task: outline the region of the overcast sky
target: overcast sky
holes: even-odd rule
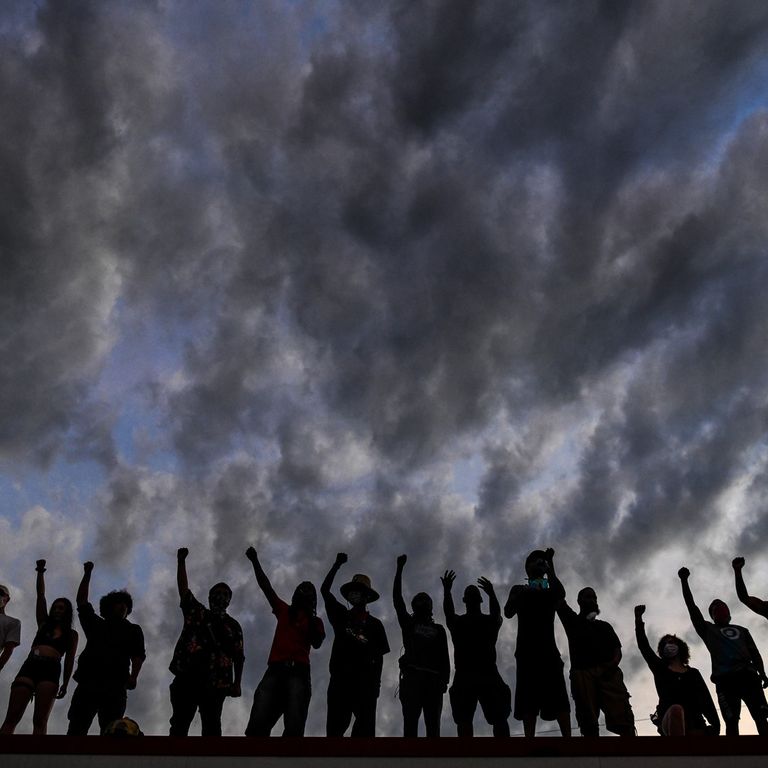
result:
[[[338,550],[350,554],[336,584],[364,572],[384,597],[371,609],[385,620],[390,642],[378,720],[381,734],[400,734],[401,714],[395,695],[400,639],[390,599],[396,555],[406,552],[405,596],[427,589],[439,604],[441,571],[457,570],[457,592],[483,574],[495,583],[502,603],[531,549],[552,546],[572,604],[578,589],[590,583],[624,643],[624,668],[642,734],[656,702],[651,678],[634,645],[632,606],[647,602],[649,637],[675,631],[692,643],[693,664],[709,675],[709,660],[685,613],[675,571],[686,563],[701,607],[721,595],[768,655],[768,624],[736,602],[730,560],[742,553],[751,592],[767,597],[768,395],[768,186],[768,6],[764,0],[401,2],[3,0],[0,16],[0,579],[12,589],[8,612],[23,619],[23,642],[0,677],[0,711],[33,635],[34,560],[47,557],[49,596],[74,596],[84,559],[96,561],[92,595],[128,585],[147,638],[148,660],[127,708],[147,733],[167,733],[170,654],[181,624],[174,578],[176,548],[188,546],[190,583],[199,598],[220,578],[236,590],[231,609],[247,632],[243,698],[225,705],[225,733],[242,734],[275,625],[243,553],[253,543],[283,598],[304,578],[319,584]],[[330,640],[313,658],[314,691],[307,733],[323,734]],[[500,669],[513,685],[515,621],[506,621],[499,636]],[[50,732],[64,731],[69,698],[55,705]],[[455,734],[446,699],[443,733]]]

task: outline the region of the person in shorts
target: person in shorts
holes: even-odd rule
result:
[[[571,693],[574,703],[576,717],[582,737],[599,737],[598,719],[601,711],[605,714],[605,729],[621,736],[635,736],[634,716],[629,701],[630,696],[623,681],[623,675],[619,666],[622,656],[619,638],[610,624],[597,618],[600,612],[596,594],[593,588],[585,587],[578,593],[577,600],[579,611],[575,612],[564,599],[555,608],[567,635],[569,645]]]
[[[453,718],[457,728],[457,736],[470,737],[474,735],[473,720],[479,702],[486,720],[492,727],[493,735],[497,737],[509,737],[508,719],[511,711],[511,691],[500,675],[497,666],[496,643],[502,622],[501,609],[492,584],[486,577],[478,578],[478,586],[469,585],[465,588],[462,599],[466,608],[465,614],[456,614],[451,590],[455,579],[455,572],[448,569],[441,578],[443,589],[443,606],[447,626],[453,640],[455,673],[449,693]],[[481,609],[482,599],[481,589],[487,595],[489,602],[489,614],[484,614]]]
[[[746,705],[761,736],[768,736],[768,707],[763,690],[768,684],[762,658],[748,629],[731,623],[730,611],[726,603],[718,599],[713,600],[709,607],[710,622],[705,620],[694,600],[689,582],[690,574],[689,568],[683,567],[678,571],[685,603],[695,630],[703,640],[710,654],[712,666],[711,680],[715,685],[719,707],[725,723],[726,735],[734,736],[739,734],[739,723],[742,700]]]
[[[535,550],[528,555],[525,564],[527,584],[512,587],[503,612],[508,619],[518,615],[518,629],[515,655],[517,664],[514,717],[523,721],[525,736],[535,736],[537,719],[556,720],[563,736],[571,736],[570,706],[563,674],[563,665],[554,635],[554,621],[556,606],[566,596],[563,587],[556,575],[553,562],[554,550],[550,548],[545,551]]]

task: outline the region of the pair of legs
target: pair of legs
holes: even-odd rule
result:
[[[476,709],[479,702],[486,721],[491,725],[494,737],[506,737],[510,735],[508,721],[511,710],[511,691],[495,668],[486,674],[468,673],[457,674],[449,692],[453,717],[459,737],[472,737],[474,733],[473,722]]]
[[[214,689],[201,684],[195,680],[176,676],[170,686],[170,696],[172,708],[172,715],[170,721],[170,736],[187,736],[195,714],[199,709],[201,721],[201,736],[221,736],[221,716],[226,693],[222,690]]]
[[[517,673],[514,718],[523,722],[525,737],[535,737],[537,719],[540,717],[545,720],[556,720],[562,736],[571,737],[570,706],[564,679],[562,659],[558,656],[548,659],[517,659]]]
[[[29,677],[17,677],[12,684],[5,721],[0,729],[0,734],[5,735],[13,734],[30,701],[34,696],[33,725],[33,735],[45,735],[47,731],[47,724],[58,690],[58,681],[41,681],[36,683]]]
[[[311,695],[310,667],[306,665],[271,664],[268,668],[255,692],[249,721],[245,732],[246,736],[270,736],[273,728],[282,715],[284,723],[283,737],[303,737]]]
[[[0,729],[0,735],[13,734],[30,701],[34,696],[33,735],[45,735],[47,731],[47,724],[59,687],[59,681],[61,670],[61,662],[58,658],[36,655],[34,650],[24,662],[12,684],[5,721]]]
[[[98,716],[99,729],[102,734],[110,723],[123,717],[127,703],[126,690],[124,686],[114,685],[110,687],[105,687],[81,682],[74,691],[68,713],[69,724],[67,735],[87,735],[94,718]]]
[[[623,675],[618,666],[602,665],[585,669],[571,669],[570,677],[571,683],[571,692],[574,703],[576,717],[582,736],[589,737],[599,737],[598,719],[601,711],[605,713],[606,730],[621,736],[635,736],[634,716],[629,701],[630,696],[623,681]]]
[[[741,710],[741,701],[745,704],[756,725],[759,734],[763,736],[768,735],[768,707],[759,677],[756,673],[748,669],[743,669],[723,675],[715,682],[718,702],[726,727],[726,735],[732,736],[739,735],[739,722]]]
[[[399,688],[399,697],[401,702],[404,722],[404,737],[417,737],[419,720],[423,712],[426,736],[432,738],[440,737],[440,721],[442,712],[444,688],[435,673],[419,670],[407,669],[402,672]]]
[[[340,737],[344,735],[354,716],[351,737],[375,737],[376,712],[380,681],[357,678],[351,674],[345,675],[331,674],[327,696],[327,710],[326,735],[332,737]]]

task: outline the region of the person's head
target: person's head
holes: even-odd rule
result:
[[[340,587],[340,591],[343,597],[355,608],[362,608],[367,604],[375,601],[379,599],[379,595],[371,586],[371,580],[366,574],[355,574],[350,581]]]
[[[10,600],[10,593],[8,588],[4,585],[0,584],[0,612],[2,612],[7,604]]]
[[[99,606],[99,612],[102,617],[108,620],[121,620],[126,618],[132,611],[132,596],[125,590],[115,590],[105,595],[100,599]]]
[[[221,613],[225,612],[230,603],[232,596],[232,590],[225,582],[219,582],[211,587],[208,595],[209,609],[215,613]]]
[[[690,651],[688,645],[681,639],[674,635],[663,635],[659,641],[657,649],[658,655],[668,663],[675,659],[684,665],[688,664],[690,657]]]
[[[709,614],[713,622],[718,626],[725,626],[730,623],[731,617],[729,609],[727,605],[724,601],[715,598],[709,606]]]
[[[548,565],[545,552],[541,550],[533,550],[527,557],[525,563],[525,569],[528,577],[536,579],[541,578],[546,574]]]
[[[471,584],[465,588],[462,599],[467,608],[478,608],[482,603],[482,595],[479,589],[476,585]]]
[[[291,606],[296,610],[301,609],[313,615],[315,614],[317,605],[317,594],[315,586],[310,581],[303,581],[295,588],[291,602]]]
[[[433,602],[430,596],[424,592],[419,592],[412,598],[411,605],[414,615],[418,618],[431,619],[433,614]]]
[[[577,602],[580,610],[580,614],[587,617],[592,616],[592,618],[596,617],[600,612],[600,611],[595,591],[592,587],[585,587],[577,594]]]
[[[73,608],[70,600],[63,597],[58,597],[52,603],[49,612],[49,621],[65,628],[71,627],[73,616]]]

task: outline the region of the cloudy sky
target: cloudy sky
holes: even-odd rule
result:
[[[3,0],[0,23],[0,580],[13,591],[8,613],[23,618],[23,642],[0,677],[0,710],[33,634],[34,560],[47,557],[49,595],[74,597],[83,559],[96,561],[93,595],[128,585],[150,654],[128,709],[148,733],[167,733],[170,654],[180,625],[174,577],[176,547],[190,547],[190,582],[200,598],[221,578],[236,590],[231,610],[247,632],[244,695],[225,709],[225,732],[242,734],[275,625],[243,553],[251,542],[284,598],[302,578],[319,583],[339,550],[351,556],[339,578],[367,572],[384,597],[375,607],[391,637],[378,720],[381,734],[400,733],[400,710],[394,695],[400,640],[389,597],[396,555],[409,553],[405,589],[440,595],[439,573],[453,567],[460,588],[485,574],[504,599],[532,548],[552,546],[570,597],[592,584],[624,643],[624,668],[642,734],[656,694],[634,644],[632,606],[647,602],[651,642],[666,630],[691,641],[694,665],[709,673],[709,660],[684,611],[675,571],[686,563],[701,606],[721,595],[768,655],[768,624],[736,603],[729,560],[742,553],[752,593],[768,596],[767,516],[768,224],[768,5],[762,0],[683,0],[640,3],[434,0],[389,2]],[[330,642],[314,655],[309,734],[322,735]],[[513,685],[515,621],[504,623],[499,646],[501,671]],[[54,708],[50,731],[64,731],[67,701]],[[455,733],[446,707],[444,733]]]

